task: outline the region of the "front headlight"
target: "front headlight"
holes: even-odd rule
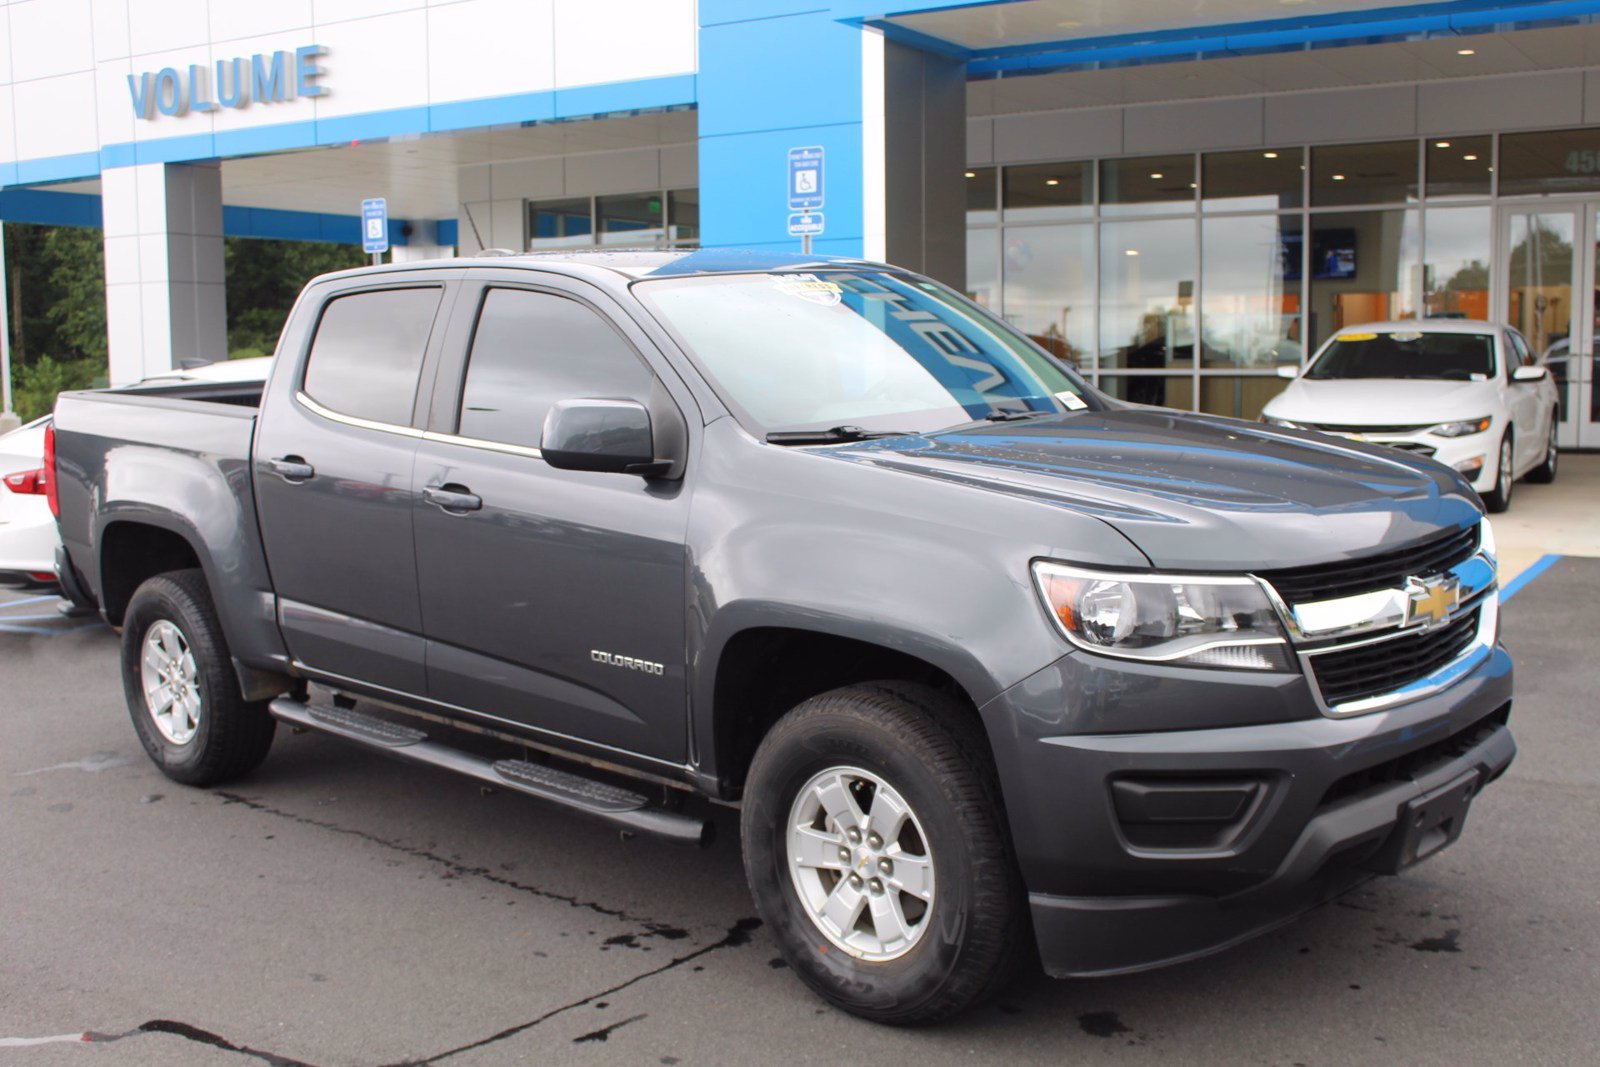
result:
[[[1033,570],[1036,586],[1060,632],[1074,645],[1095,653],[1150,662],[1168,662],[1185,666],[1284,671],[1294,669],[1283,630],[1264,589],[1252,578],[1129,574],[1088,570],[1046,561],[1034,561]]]
[[[1435,435],[1450,438],[1461,437],[1487,431],[1491,424],[1491,417],[1486,416],[1477,419],[1454,421],[1441,424],[1432,428],[1430,432]]]

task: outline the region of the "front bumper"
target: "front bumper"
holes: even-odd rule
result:
[[[1496,647],[1470,673],[1446,689],[1386,710],[1344,719],[1321,716],[1303,677],[1247,677],[1213,670],[1136,668],[1082,653],[1068,655],[984,706],[1044,966],[1054,976],[1106,975],[1146,969],[1216,952],[1280,924],[1393,865],[1417,801],[1471,775],[1470,793],[1504,773],[1516,751],[1508,727],[1513,666],[1504,649]],[[1143,821],[1148,809],[1175,816],[1169,826]],[[1203,807],[1218,821],[1202,825],[1182,820]],[[1149,732],[1107,732],[1124,713],[1125,728]],[[1206,728],[1172,730],[1174,717]],[[1449,839],[1461,829],[1458,812]]]
[[[1495,487],[1497,477],[1499,440],[1505,428],[1497,418],[1486,431],[1457,438],[1446,438],[1433,434],[1426,429],[1407,433],[1341,433],[1326,431],[1334,436],[1394,448],[1412,455],[1426,456],[1462,474],[1478,493],[1487,493]]]

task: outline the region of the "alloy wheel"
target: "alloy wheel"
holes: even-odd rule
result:
[[[870,963],[900,958],[914,947],[929,925],[935,898],[933,858],[922,823],[902,795],[878,774],[853,766],[834,766],[813,776],[800,790],[790,809],[786,847],[791,879],[807,917],[830,942],[853,957]]]
[[[196,662],[186,639],[180,629],[169,620],[161,619],[150,626],[144,637],[141,658],[141,680],[146,708],[161,736],[174,745],[183,745],[192,740],[198,729],[202,712],[202,704]]]

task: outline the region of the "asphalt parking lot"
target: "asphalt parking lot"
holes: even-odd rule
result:
[[[209,793],[172,784],[147,763],[125,718],[114,635],[93,621],[59,619],[46,601],[0,592],[0,1063],[11,1064],[312,1064],[817,1063],[1002,1061],[1221,1064],[1591,1064],[1600,1041],[1600,737],[1595,728],[1600,677],[1600,559],[1563,558],[1522,587],[1505,607],[1504,636],[1518,658],[1518,763],[1475,807],[1463,841],[1405,876],[1377,881],[1289,927],[1217,957],[1138,977],[1065,983],[1029,976],[997,1002],[941,1029],[895,1032],[826,1009],[787,973],[757,922],[743,882],[733,817],[723,817],[719,842],[705,852],[639,839],[432,771],[392,763],[334,740],[282,731],[267,764],[246,780]]]

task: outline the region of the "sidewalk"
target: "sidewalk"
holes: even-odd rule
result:
[[[1522,481],[1516,483],[1509,511],[1491,517],[1499,551],[1501,585],[1507,584],[1546,555],[1600,557],[1600,453],[1563,453],[1555,483],[1543,486]]]

